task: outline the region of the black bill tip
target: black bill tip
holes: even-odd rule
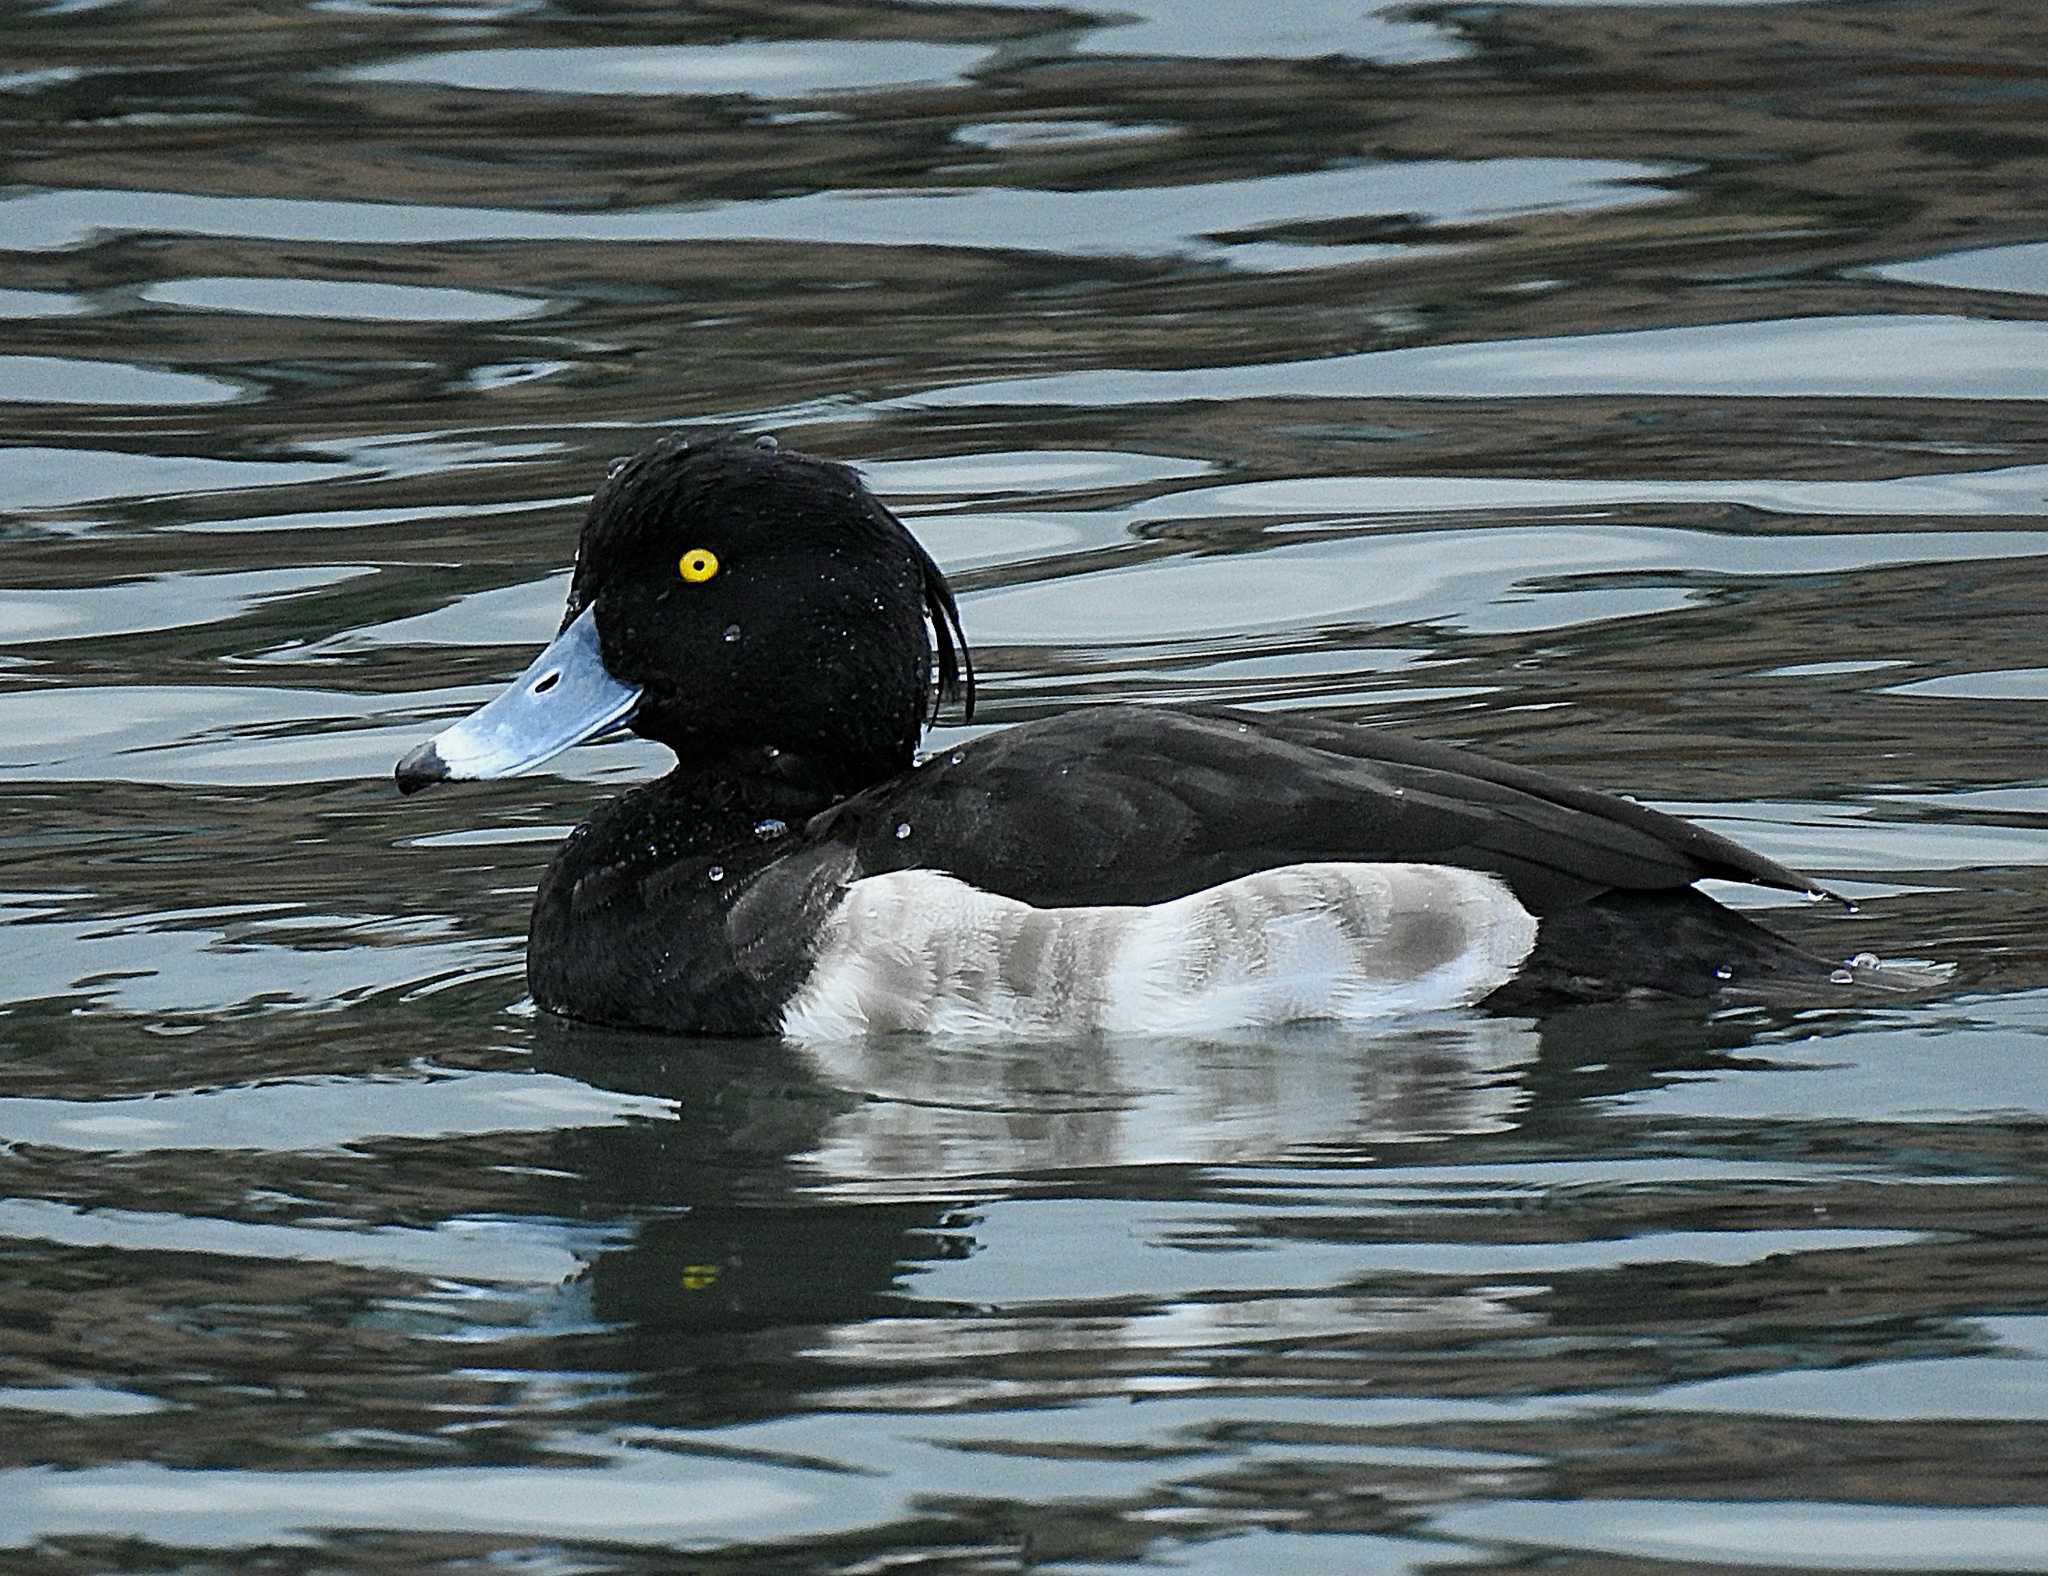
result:
[[[408,795],[447,779],[449,775],[448,766],[439,754],[435,741],[430,740],[417,746],[400,759],[395,768],[395,780],[400,793]]]

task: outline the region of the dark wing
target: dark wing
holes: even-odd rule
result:
[[[1815,884],[1717,834],[1642,806],[1537,772],[1365,727],[1292,714],[1108,706],[1020,725],[935,757],[907,776],[850,800],[812,823],[810,836],[855,848],[861,874],[919,866],[946,870],[975,885],[1041,906],[1164,901],[1262,868],[1298,862],[1334,860],[1436,862],[1494,871],[1537,913],[1553,912],[1611,892],[1675,891],[1708,876],[1810,892]]]

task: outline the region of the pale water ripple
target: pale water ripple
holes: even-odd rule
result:
[[[1434,9],[1316,0],[717,8],[487,4],[119,7],[65,0],[12,14],[0,96],[11,182],[0,198],[0,776],[0,1547],[7,1570],[938,1572],[1951,1571],[2046,1570],[2048,799],[2040,753],[2048,677],[2048,251],[2037,79],[2048,36],[2027,6],[1555,3]],[[524,1000],[524,915],[544,859],[601,790],[661,768],[646,744],[576,751],[529,778],[399,801],[391,762],[516,672],[558,623],[577,514],[610,460],[673,428],[758,430],[861,466],[956,578],[984,689],[973,732],[1087,703],[1200,700],[1327,711],[1551,768],[1678,810],[1827,880],[1857,908],[1727,892],[1817,950],[1951,963],[1952,983],[1912,999],[1420,1016],[1378,1029],[981,1042],[689,1043],[576,1028]]]

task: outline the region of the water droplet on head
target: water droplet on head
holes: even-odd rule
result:
[[[764,754],[765,758],[772,761],[778,758],[782,752],[780,748],[771,745],[764,747]]]
[[[1835,969],[1830,975],[1830,982],[1839,985],[1854,984],[1855,977],[1852,971],[1846,967]]]
[[[775,818],[767,818],[756,823],[753,829],[756,838],[763,841],[771,841],[787,834],[788,826],[783,820]]]
[[[906,840],[912,835],[912,828],[909,822],[899,822],[895,828],[895,835],[898,840]]]
[[[779,440],[774,434],[763,434],[756,437],[754,444],[757,450],[768,453],[777,453],[780,447]]]
[[[708,878],[713,884],[721,882],[725,876],[725,871],[723,867],[718,865],[711,865],[707,871]]]
[[[949,759],[950,764],[957,765],[961,764],[964,759],[964,752],[959,751],[955,751],[950,754]]]
[[[606,473],[607,479],[615,477],[630,464],[631,456],[619,456],[608,462]]]
[[[742,633],[741,627],[735,623],[726,627],[722,633],[722,639],[728,643],[736,643],[741,639]]]
[[[1734,972],[1730,965],[1723,964],[1713,969],[1714,977],[1720,980],[1728,980],[1733,978]]]
[[[1882,960],[1878,955],[1868,951],[1861,951],[1851,957],[1848,962],[1850,968],[1855,969],[1873,970],[1883,967]]]

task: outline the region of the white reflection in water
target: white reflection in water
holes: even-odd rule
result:
[[[1095,489],[1133,487],[1213,474],[1220,468],[1212,461],[1118,449],[1082,450],[1001,450],[931,458],[858,462],[857,467],[876,491],[889,496],[966,493],[986,497],[1017,493],[1071,493]]]
[[[1430,1276],[1478,1277],[1507,1282],[1634,1265],[1694,1264],[1727,1268],[1757,1264],[1776,1255],[1911,1246],[1925,1234],[1901,1230],[1832,1228],[1644,1231],[1625,1237],[1592,1240],[1480,1241],[1409,1240],[1398,1230],[1387,1241],[1360,1240],[1344,1198],[1312,1210],[1297,1205],[1284,1212],[1296,1229],[1275,1233],[1274,1212],[1261,1206],[1163,1200],[1135,1205],[1123,1200],[1076,1198],[1001,1202],[982,1207],[972,1229],[979,1251],[967,1257],[918,1264],[908,1283],[918,1297],[990,1308],[1092,1302],[1124,1296],[1170,1299],[1264,1292],[1290,1295],[1313,1288],[1339,1288],[1369,1278]],[[1338,1228],[1319,1238],[1312,1228],[1317,1215],[1326,1215]]]
[[[1463,224],[1515,214],[1564,210],[1582,212],[1676,200],[1651,182],[1683,172],[1676,166],[1609,161],[1532,158],[1352,165],[1255,179],[1081,190],[978,187],[843,189],[756,200],[588,211],[207,196],[165,191],[61,190],[0,199],[0,224],[15,251],[69,249],[108,231],[396,245],[518,240],[622,243],[730,240],[785,241],[805,245],[950,246],[1076,256],[1198,257],[1223,265],[1290,268],[1335,266],[1413,251],[1407,246],[1221,242],[1209,237],[1340,217],[1393,217],[1424,224]]]
[[[1723,1500],[1585,1498],[1570,1500],[1505,1500],[1471,1503],[1431,1516],[1428,1529],[1444,1537],[1518,1551],[1580,1551],[1654,1560],[1766,1566],[1774,1570],[2039,1572],[2048,1542],[2048,1511],[2033,1507],[1938,1507],[1745,1498],[1738,1514]]]
[[[314,1152],[397,1138],[424,1140],[497,1132],[551,1132],[673,1115],[672,1101],[598,1089],[576,1080],[540,1073],[476,1072],[444,1076],[271,1083],[103,1100],[0,1097],[0,1131],[11,1141],[77,1151],[136,1153],[168,1150]]]
[[[1114,5],[1091,0],[1050,9],[1040,0],[988,0],[992,6],[1024,12],[1038,27],[1031,41],[1048,32],[1081,56],[1133,56],[1175,59],[1265,60],[1339,58],[1397,65],[1462,58],[1470,48],[1450,26],[1431,18],[1417,16],[1402,0],[1268,0],[1256,6],[1217,5],[1213,0],[1119,0]],[[915,4],[951,8],[956,0],[911,0]]]
[[[69,293],[8,288],[0,288],[0,320],[21,320],[78,315],[88,309],[85,299]]]
[[[193,493],[252,492],[259,488],[339,480],[356,471],[351,465],[298,458],[255,460],[140,454],[80,447],[27,446],[0,448],[0,488],[11,509],[30,510],[125,498],[151,498]]]
[[[1731,1068],[1638,1090],[1623,1099],[1623,1108],[1654,1120],[1679,1123],[1900,1124],[1914,1127],[1996,1121],[2014,1112],[2048,1110],[2048,991],[2037,990],[1963,1001],[1932,1015],[1912,1014],[1893,1025],[1832,1033],[1818,1039],[1761,1040],[1751,1054],[1771,1067],[1768,1078]],[[1966,1065],[1960,1066],[1941,1049],[1966,1039],[1971,1048]],[[2036,863],[2048,859],[2039,831],[2031,833]]]
[[[1509,1018],[1446,1015],[1370,1032],[1337,1031],[1324,1024],[1264,1037],[1201,1040],[1172,1036],[1108,1036],[1026,1050],[894,1036],[812,1047],[805,1053],[828,1081],[868,1097],[838,1117],[803,1162],[823,1180],[846,1180],[867,1188],[894,1178],[921,1192],[952,1178],[1072,1169],[1273,1159],[1312,1146],[1480,1133],[1505,1129],[1524,1096],[1511,1071],[1535,1058],[1538,1039],[1529,1024]]]
[[[990,121],[963,125],[954,130],[953,139],[971,147],[1001,150],[1020,148],[1032,150],[1107,142],[1147,140],[1175,135],[1179,128],[1166,122],[1117,122],[1081,119],[1051,119],[1026,121]]]
[[[464,289],[367,282],[268,277],[202,277],[174,279],[144,287],[142,298],[158,303],[204,311],[377,322],[496,322],[532,316],[547,310],[547,303],[531,298]]]
[[[1103,20],[1079,40],[1078,53],[1233,60],[1349,58],[1398,65],[1455,59],[1469,53],[1469,46],[1444,24],[1415,16],[1406,4],[1355,0],[1267,0],[1256,6],[1218,6],[1211,0],[1130,0],[1094,13]]]
[[[1949,289],[1978,290],[2029,295],[2048,295],[2048,241],[1951,252],[1916,261],[1876,266],[1864,271],[1879,279]]]
[[[1187,640],[1214,633],[1218,607],[1231,607],[1238,635],[1342,623],[1394,624],[1430,620],[1450,629],[1495,632],[1562,628],[1597,620],[1675,610],[1710,594],[1702,574],[1777,580],[1895,565],[2048,558],[2048,531],[1871,532],[1784,536],[1534,520],[1511,528],[1380,531],[1321,541],[1290,540],[1278,532],[1265,550],[1167,557],[1078,576],[994,588],[963,599],[969,635],[982,642],[1098,645],[1118,641]],[[1545,583],[1559,577],[1617,576],[1615,585],[1559,591]],[[1670,576],[1670,585],[1643,584],[1655,573]]]
[[[2048,668],[2017,668],[1948,675],[1910,682],[1890,687],[1884,692],[1892,695],[1973,700],[2048,701]]]
[[[482,1283],[554,1287],[582,1272],[590,1246],[569,1226],[550,1234],[532,1222],[449,1218],[427,1228],[307,1226],[203,1217],[140,1209],[84,1209],[50,1199],[0,1198],[0,1237],[138,1252],[188,1253],[232,1258],[348,1265],[406,1275]]]
[[[224,403],[241,398],[244,390],[227,380],[111,360],[32,355],[0,355],[0,401],[36,403],[178,407]]]
[[[1398,1295],[1323,1296],[1298,1294],[1283,1288],[1273,1296],[1167,1301],[1134,1313],[1054,1311],[976,1318],[874,1318],[830,1328],[825,1340],[802,1355],[829,1361],[927,1364],[961,1362],[1022,1352],[1073,1351],[1078,1344],[1101,1350],[1171,1353],[1215,1347],[1424,1333],[1439,1338],[1500,1336],[1547,1327],[1542,1315],[1517,1306],[1510,1296],[1486,1291]]]
[[[593,1467],[434,1467],[333,1471],[178,1470],[145,1464],[120,1464],[59,1473],[28,1468],[0,1475],[0,1546],[20,1548],[47,1538],[71,1535],[134,1536],[175,1547],[243,1548],[306,1544],[319,1532],[353,1530],[540,1535],[642,1545],[692,1547],[712,1535],[766,1537],[784,1533],[788,1515],[808,1506],[815,1497],[766,1474],[715,1466],[658,1451],[620,1453],[617,1461]]]
[[[1667,1386],[1653,1398],[1621,1399],[1614,1404],[1663,1413],[1696,1411],[1768,1416],[1906,1422],[1934,1420],[2048,1422],[2048,1364],[2038,1353],[1927,1358],[1859,1363],[1848,1369],[1790,1369]]]
[[[961,83],[988,59],[989,47],[890,40],[737,41],[713,45],[671,45],[487,48],[424,55],[342,72],[351,81],[444,85],[470,90],[552,94],[690,96],[739,95],[758,98],[794,98],[888,87]]]
[[[313,914],[292,905],[247,905],[119,918],[63,917],[77,905],[68,898],[46,902],[13,893],[0,907],[7,945],[0,953],[0,1000],[12,1002],[73,998],[75,1011],[103,1011],[145,1016],[214,1013],[255,1006],[322,1012],[339,1012],[370,995],[494,977],[518,971],[523,938],[456,936],[454,922],[436,918],[397,920],[380,916]],[[310,937],[321,945],[293,945]]]
[[[174,572],[82,588],[0,590],[0,643],[21,644],[108,637],[224,623],[291,596],[375,574],[368,566],[337,565],[202,573]]]
[[[0,1410],[43,1412],[84,1419],[146,1415],[168,1409],[169,1403],[154,1397],[89,1384],[69,1384],[53,1386],[18,1386],[0,1387]]]
[[[1719,504],[1790,516],[2048,516],[2048,465],[2036,464],[1857,480],[1818,481],[1772,478],[1607,479],[1366,475],[1289,478],[1186,489],[1147,500],[1132,509],[1133,520],[1275,515],[1301,517],[1305,530],[1321,524],[1314,516],[1370,516],[1485,511],[1624,509],[1656,504]],[[1797,551],[1797,544],[1773,540],[1769,552]]]
[[[1109,369],[944,386],[890,404],[908,409],[1006,405],[1107,407],[1187,401],[1298,398],[1420,398],[1472,400],[1626,394],[2048,400],[2048,323],[1945,316],[1844,315],[1392,349],[1308,360],[1164,371]]]

